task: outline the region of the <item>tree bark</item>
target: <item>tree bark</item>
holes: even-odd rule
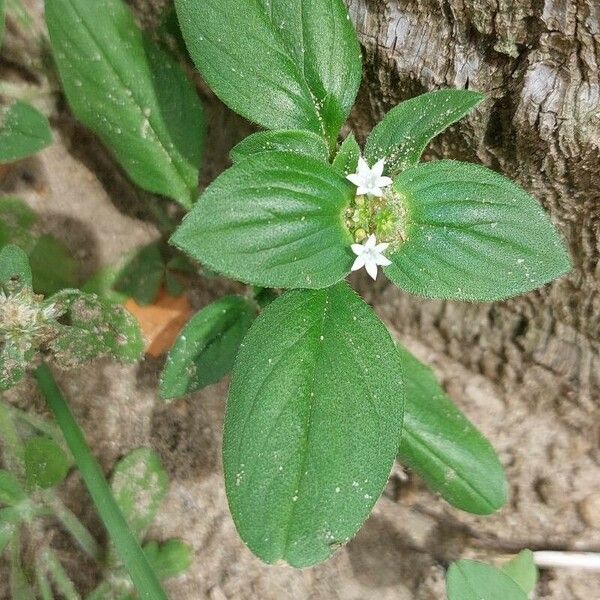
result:
[[[598,280],[600,244],[600,3],[596,0],[390,0],[349,0],[350,12],[363,46],[365,81],[352,119],[354,128],[363,136],[395,103],[422,92],[445,87],[475,89],[487,93],[487,99],[479,110],[435,140],[427,155],[481,162],[517,181],[543,204],[567,241],[575,268],[570,275],[529,295],[501,303],[479,305],[466,303],[424,300],[400,293],[388,283],[375,291],[364,284],[364,290],[386,318],[404,334],[420,338],[430,346],[498,383],[504,391],[522,393],[533,403],[553,406],[571,427],[598,436],[598,426],[589,415],[597,413],[600,382],[600,301]],[[576,403],[583,410],[571,410]]]

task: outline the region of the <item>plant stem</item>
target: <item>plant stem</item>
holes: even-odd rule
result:
[[[45,559],[48,571],[58,590],[65,600],[81,600],[80,596],[75,589],[74,584],[68,576],[61,564],[52,550],[46,550]]]
[[[590,552],[576,552],[554,551],[534,551],[534,561],[537,566],[543,568],[569,568],[591,570],[600,571],[600,553]]]
[[[37,589],[42,599],[43,600],[54,600],[52,590],[46,574],[45,566],[38,560],[36,563],[35,571],[37,584]]]
[[[48,506],[52,511],[55,516],[76,541],[82,550],[92,558],[98,562],[102,562],[103,554],[101,549],[95,539],[88,530],[72,511],[70,511],[56,495],[52,493],[45,500]]]
[[[167,597],[139,544],[131,532],[112,494],[100,467],[67,405],[48,366],[43,362],[35,371],[38,385],[56,419],[61,429],[98,512],[116,549],[118,555],[129,574],[142,600],[167,600]]]
[[[22,478],[24,478],[24,450],[13,420],[11,415],[7,407],[4,402],[0,402],[0,438],[3,443],[3,454],[4,462],[7,468],[14,473],[18,474]]]
[[[28,583],[22,568],[20,552],[21,552],[21,540],[20,532],[16,531],[11,542],[10,553],[10,569],[9,584],[12,600],[35,600],[33,592]]]

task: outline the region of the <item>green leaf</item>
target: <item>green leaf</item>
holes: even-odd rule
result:
[[[5,197],[0,199],[0,247],[10,244],[14,244],[20,246],[25,252],[30,252],[34,243],[34,239],[31,232],[31,229],[37,220],[36,216],[22,199],[10,197]]]
[[[28,499],[27,496],[20,483],[16,477],[11,473],[3,469],[0,469],[0,503],[12,506],[16,505]]]
[[[398,460],[421,476],[431,489],[441,494],[444,499],[457,508],[476,514],[490,514],[499,509],[506,501],[507,485],[502,466],[493,448],[444,393],[430,369],[421,363],[403,347],[398,346],[405,378],[406,393],[404,427],[398,452]]]
[[[134,362],[139,359],[143,351],[144,345],[137,321],[123,307],[101,299],[92,294],[86,294],[77,290],[64,290],[50,298],[47,303],[57,305],[68,324],[61,326],[60,335],[50,342],[50,347],[65,365],[77,365],[100,356],[109,355],[118,360],[126,362]]]
[[[256,314],[256,310],[248,300],[239,296],[227,296],[199,311],[188,323],[181,333],[168,355],[161,377],[160,388],[161,397],[167,399],[176,398],[217,382],[231,370],[240,345]]]
[[[121,264],[112,264],[101,268],[90,277],[80,289],[87,294],[95,294],[103,300],[112,303],[121,304],[127,300],[127,295],[114,290],[114,287],[123,267]]]
[[[0,250],[0,285],[6,291],[10,291],[16,287],[31,287],[32,281],[32,276],[28,258],[25,252],[17,246],[13,245],[8,245]]]
[[[356,172],[360,155],[360,148],[352,132],[351,132],[341,144],[332,164],[333,168],[339,173],[345,177],[347,175]]]
[[[176,0],[176,6],[182,32],[191,56],[204,78],[219,97],[232,109],[248,119],[268,129],[305,129],[324,136],[330,143],[334,141],[354,102],[361,76],[361,65],[359,44],[342,0],[257,0],[241,3],[237,0]]]
[[[344,282],[323,290],[303,290],[287,292],[268,306],[252,326],[241,347],[233,372],[224,427],[223,456],[226,490],[233,519],[243,540],[255,554],[268,563],[284,560],[294,567],[304,567],[327,559],[355,534],[368,515],[385,486],[396,452],[401,433],[404,397],[401,368],[396,349],[387,329],[368,306]]]
[[[114,497],[134,534],[140,541],[155,518],[157,512],[165,497],[168,490],[168,479],[158,457],[151,449],[141,448],[130,453],[117,464],[113,472],[111,480],[111,487]]]
[[[386,172],[394,175],[405,169],[418,163],[426,147],[434,137],[467,114],[485,98],[481,93],[467,90],[440,90],[420,95],[403,102],[388,112],[380,123],[372,130],[365,147],[365,155],[370,165],[382,158],[386,159]]]
[[[10,341],[5,341],[0,347],[0,390],[6,390],[15,386],[18,382],[22,380],[25,375],[31,353],[22,351],[24,350],[14,342]]]
[[[450,565],[447,576],[447,590],[448,600],[527,600],[526,594],[510,577],[494,567],[483,563],[471,560],[461,560]]]
[[[570,271],[570,262],[561,239],[548,217],[534,198],[508,179],[481,166],[453,161],[434,161],[405,171],[394,180],[394,189],[405,209],[404,240],[387,252],[393,264],[385,268],[385,273],[395,284],[409,292],[427,297],[477,301],[495,301],[531,291]]]
[[[77,263],[66,246],[61,242],[51,235],[42,235],[37,241],[29,256],[32,271],[34,291],[44,296],[50,296],[63,289],[76,287],[77,281]]]
[[[123,268],[115,285],[116,290],[133,298],[140,304],[145,305],[152,303],[158,294],[165,275],[166,266],[162,254],[159,242],[154,242],[140,249]]]
[[[534,590],[538,580],[538,571],[534,561],[534,554],[529,550],[524,548],[517,556],[512,559],[502,567],[502,571],[511,577],[523,590],[526,594],[530,594]]]
[[[63,450],[55,441],[50,438],[39,436],[31,438],[26,444],[24,451],[25,469],[27,484],[28,488],[32,490],[37,489],[45,489],[53,487],[61,483],[68,473],[70,466],[68,458]]]
[[[53,53],[67,98],[76,117],[99,136],[114,153],[118,161],[135,183],[146,190],[173,198],[189,209],[196,193],[204,127],[201,107],[195,91],[178,64],[139,31],[127,7],[119,0],[92,2],[88,0],[46,0],[46,17]]]
[[[231,160],[236,163],[251,155],[267,151],[291,152],[312,157],[327,163],[329,156],[329,151],[327,145],[322,137],[309,131],[297,130],[280,130],[278,131],[264,131],[253,134],[247,137],[235,146],[230,153]]]
[[[17,101],[10,105],[0,108],[0,163],[7,163],[22,159],[35,154],[52,143],[52,135],[48,121],[45,116],[29,105],[21,101]]]
[[[171,539],[162,544],[153,541],[144,545],[143,549],[153,569],[161,581],[184,573],[191,566],[193,555],[193,551],[191,547],[179,539]]]
[[[171,239],[172,243],[209,268],[236,279],[265,287],[288,287],[321,288],[337,282],[346,277],[352,263],[351,238],[342,221],[343,212],[354,195],[354,188],[329,166],[315,159],[290,153],[266,152],[248,158],[227,170],[208,187]]]

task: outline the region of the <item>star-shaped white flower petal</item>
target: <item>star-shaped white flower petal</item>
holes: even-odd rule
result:
[[[375,280],[377,276],[378,266],[388,266],[392,262],[382,254],[390,244],[382,243],[377,244],[375,235],[370,235],[364,244],[352,244],[351,249],[357,256],[351,268],[352,272],[358,270],[364,267],[371,278]]]
[[[358,163],[357,173],[348,175],[347,179],[357,186],[357,195],[364,195],[380,197],[383,195],[382,189],[392,184],[392,179],[386,176],[382,176],[385,164],[385,159],[381,159],[375,163],[371,169],[365,159],[360,157]]]

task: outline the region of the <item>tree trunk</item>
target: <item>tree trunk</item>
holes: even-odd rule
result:
[[[544,205],[567,240],[574,266],[573,273],[537,292],[501,303],[478,305],[456,302],[429,301],[402,294],[389,284],[370,296],[385,317],[405,334],[418,337],[427,344],[498,383],[505,392],[518,393],[535,405],[554,406],[560,416],[580,433],[597,438],[597,402],[600,385],[600,299],[598,286],[600,242],[600,3],[596,0],[411,0],[399,1],[349,0],[350,11],[363,45],[366,78],[352,122],[359,132],[368,132],[387,110],[403,99],[437,88],[468,88],[485,92],[488,98],[480,109],[432,143],[429,155],[481,162],[519,182]]]

